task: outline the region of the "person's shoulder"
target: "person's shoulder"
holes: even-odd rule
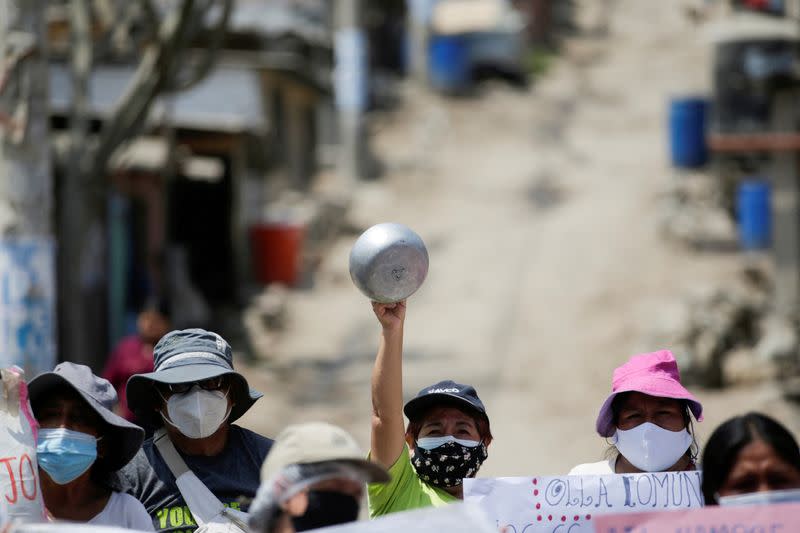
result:
[[[114,354],[120,357],[134,355],[138,355],[140,349],[143,343],[142,342],[138,335],[130,335],[119,340],[114,349]]]
[[[569,471],[568,475],[587,475],[610,474],[615,473],[612,464],[612,460],[605,460],[592,463],[586,463],[577,465]]]
[[[131,529],[150,531],[154,530],[151,519],[142,502],[129,494],[117,492],[113,492],[111,497],[116,499],[115,505],[116,507],[115,512],[126,521],[125,527]]]
[[[273,440],[251,430],[247,429],[235,424],[231,424],[231,431],[237,434],[241,439],[246,440],[253,442],[264,443],[268,443],[272,444]]]
[[[408,446],[404,444],[403,449],[398,457],[388,470],[391,480],[387,483],[367,483],[368,506],[370,518],[373,518],[396,511],[407,510],[418,507],[421,499],[425,500],[425,485],[418,477],[411,464]]]
[[[438,507],[457,502],[457,498],[442,489],[428,484],[420,479],[411,463],[410,451],[406,445],[397,460],[389,469],[391,480],[386,484],[372,483],[368,484],[368,507],[370,518],[374,518],[396,512],[428,507]]]
[[[120,468],[117,472],[128,475],[149,465],[149,461],[144,449],[144,445],[142,445],[130,461]]]
[[[123,492],[131,492],[137,490],[134,488],[140,486],[143,479],[149,476],[153,469],[151,462],[152,452],[152,440],[148,439],[143,444],[131,460],[112,475],[113,483],[111,483],[111,487],[116,490]]]
[[[137,468],[142,468],[149,467],[152,462],[155,450],[153,442],[153,437],[151,436],[144,441],[134,458],[127,464]]]
[[[122,338],[113,348],[106,362],[102,372],[102,376],[108,379],[115,377],[116,372],[120,370],[124,360],[130,357],[130,355],[138,353],[140,340],[135,335]]]
[[[137,347],[142,346],[143,342],[138,334],[132,334],[126,336],[119,340],[117,346],[125,346],[130,347],[132,346]]]
[[[405,471],[414,470],[411,464],[410,451],[408,445],[404,444],[403,448],[400,454],[393,464],[390,466],[389,471],[393,479],[398,478]]]
[[[274,443],[273,439],[271,439],[253,431],[234,424],[231,425],[231,430],[236,436],[245,446],[256,449],[266,455]]]
[[[111,494],[103,510],[87,522],[90,524],[100,526],[109,526],[148,531],[153,531],[152,522],[149,515],[141,502],[134,497],[128,494],[114,490]]]
[[[113,491],[111,496],[114,505],[120,508],[133,508],[137,509],[141,508],[143,510],[145,509],[143,504],[136,498],[128,493]]]

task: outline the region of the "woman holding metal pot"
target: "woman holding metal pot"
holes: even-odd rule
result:
[[[445,505],[463,498],[462,479],[475,476],[486,457],[492,437],[486,411],[474,388],[451,381],[441,381],[421,390],[418,395],[403,406],[402,361],[403,329],[406,310],[406,301],[388,304],[372,302],[373,309],[382,327],[380,342],[372,375],[372,400],[373,406],[370,459],[388,469],[392,480],[385,484],[368,484],[368,492],[370,517],[422,507]],[[404,427],[403,412],[410,422]]]
[[[417,508],[445,505],[463,498],[462,480],[474,476],[487,456],[487,450],[492,438],[486,411],[474,388],[451,381],[442,381],[425,388],[403,406],[402,360],[404,322],[406,311],[406,299],[422,285],[428,271],[428,254],[422,239],[408,227],[395,223],[382,223],[367,229],[354,244],[350,254],[350,274],[354,283],[372,302],[373,310],[383,329],[372,375],[372,402],[373,406],[370,459],[388,470],[392,480],[385,484],[368,483],[368,504],[371,517]],[[403,413],[410,422],[404,427]]]

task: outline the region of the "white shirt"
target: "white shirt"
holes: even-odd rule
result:
[[[104,509],[90,520],[87,523],[95,525],[100,525],[113,526],[142,531],[154,531],[152,520],[141,502],[130,495],[125,493],[116,492],[112,492],[110,497]]]
[[[615,466],[617,458],[616,456],[610,459],[594,463],[589,463],[577,465],[570,471],[568,475],[596,475],[615,474]]]

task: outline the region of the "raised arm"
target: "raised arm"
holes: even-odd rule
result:
[[[371,388],[373,410],[371,432],[371,459],[386,468],[391,468],[401,454],[405,441],[405,431],[403,419],[402,372],[402,358],[403,330],[406,308],[406,301],[393,304],[372,303],[373,309],[382,327],[380,341],[372,376]]]

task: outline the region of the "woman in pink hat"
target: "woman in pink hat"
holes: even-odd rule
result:
[[[698,448],[692,431],[692,415],[697,421],[702,421],[702,406],[691,393],[682,386],[676,360],[669,350],[637,355],[613,371],[612,392],[601,407],[596,424],[596,429],[600,436],[608,438],[614,447],[613,456],[604,461],[578,465],[570,471],[569,475],[605,474],[694,470]]]

